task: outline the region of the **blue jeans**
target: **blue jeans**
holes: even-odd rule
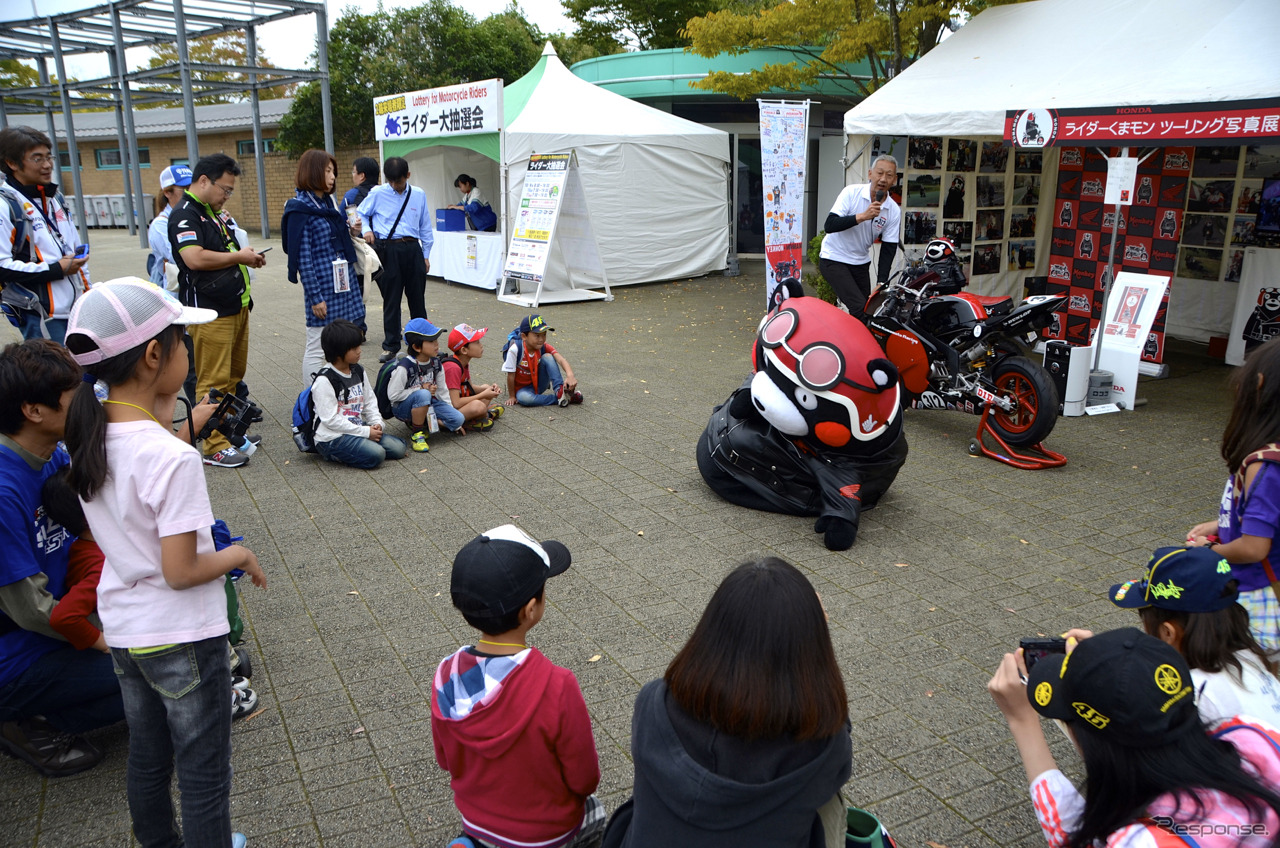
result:
[[[378,467],[387,459],[399,460],[405,456],[408,444],[401,438],[383,433],[380,443],[370,439],[353,435],[344,435],[327,442],[316,442],[316,450],[325,459],[361,469],[373,469]]]
[[[441,426],[448,430],[457,432],[465,422],[465,418],[459,410],[450,403],[445,402],[424,389],[417,389],[403,401],[394,405],[393,412],[395,417],[414,429],[411,419],[413,409],[430,405],[435,412]]]
[[[41,714],[60,730],[75,734],[116,723],[126,718],[119,683],[108,655],[92,649],[81,651],[66,645],[41,656],[21,674],[0,689],[0,721],[15,721]]]
[[[558,365],[552,356],[544,355],[540,357],[537,380],[537,392],[530,386],[520,387],[516,393],[516,401],[523,406],[540,406],[553,405],[557,403],[556,394],[563,383],[563,379]]]
[[[134,834],[143,848],[225,848],[231,844],[230,802],[231,770],[231,678],[226,636],[219,636],[192,643],[184,643],[141,656],[131,655],[127,649],[111,649],[123,697],[130,735],[127,771],[127,793]],[[170,787],[175,765],[181,797],[183,829],[180,835],[174,816]]]
[[[39,314],[35,312],[21,312],[20,317],[21,324],[18,328],[24,339],[35,339],[44,337],[41,331]],[[49,338],[60,344],[64,343],[66,330],[68,323],[67,319],[45,319],[45,326]]]

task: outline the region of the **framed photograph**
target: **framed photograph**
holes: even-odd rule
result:
[[[908,177],[908,188],[905,201],[907,207],[937,207],[940,201],[941,187],[941,176],[914,174]]]
[[[1230,244],[1247,246],[1255,243],[1255,220],[1244,218],[1237,218],[1234,222]]]
[[[1001,176],[978,176],[977,183],[976,206],[982,207],[1005,206],[1005,178]]]
[[[1179,251],[1179,256],[1176,273],[1180,277],[1210,281],[1217,281],[1221,275],[1223,251],[1196,247],[1182,247]]]
[[[1009,228],[1009,237],[1014,238],[1034,238],[1036,228],[1037,210],[1034,206],[1024,208],[1014,208],[1011,212]]]
[[[1024,205],[1033,206],[1038,205],[1040,197],[1041,176],[1037,175],[1018,174],[1013,177],[1013,187],[1012,196],[1010,201],[1012,205]]]
[[[998,273],[1000,269],[1002,256],[1002,245],[998,244],[979,245],[974,248],[973,259],[973,276]]]
[[[1015,155],[1014,172],[1020,174],[1040,174],[1042,170],[1042,151],[1018,151]]]
[[[1186,208],[1188,212],[1209,212],[1226,213],[1231,210],[1235,186],[1235,180],[1198,181],[1193,179],[1189,184],[1189,190]]]
[[[942,137],[913,137],[908,140],[908,167],[917,170],[938,170],[942,164]]]
[[[938,218],[936,211],[904,211],[902,224],[904,244],[925,244],[937,235]]]
[[[948,141],[947,165],[946,170],[951,171],[959,171],[970,172],[974,170],[977,146],[975,142],[967,140],[953,138]]]
[[[1004,209],[982,210],[977,213],[975,224],[975,232],[977,240],[991,241],[1002,240],[1004,236]]]
[[[1241,149],[1237,146],[1223,147],[1196,147],[1192,172],[1192,176],[1205,178],[1224,177],[1234,178],[1237,173]]]
[[[979,171],[989,173],[1005,173],[1010,149],[1001,142],[982,142]]]
[[[1012,241],[1008,242],[1008,259],[1007,270],[1011,271],[1032,270],[1035,265],[1035,239]]]
[[[1239,195],[1235,211],[1240,214],[1256,215],[1260,208],[1262,180],[1246,180],[1241,182]]]
[[[872,161],[880,155],[889,155],[894,157],[900,170],[906,166],[907,154],[907,137],[901,136],[876,135],[872,137],[871,152]]]
[[[943,236],[952,241],[957,251],[969,249],[973,242],[973,222],[943,222]]]
[[[1243,249],[1230,251],[1224,280],[1228,282],[1240,282],[1244,253]]]
[[[1272,177],[1280,177],[1280,145],[1250,145],[1245,148],[1245,161],[1243,173],[1243,177],[1247,179],[1251,178],[1258,179]]]
[[[1227,216],[1200,214],[1189,214],[1185,217],[1181,243],[1185,245],[1219,247],[1224,247],[1228,221]]]
[[[966,178],[960,174],[952,177],[946,190],[943,205],[943,219],[958,219],[966,217]]]

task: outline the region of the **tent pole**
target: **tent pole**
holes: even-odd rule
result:
[[[1102,332],[1108,312],[1110,297],[1114,283],[1114,257],[1121,213],[1121,206],[1118,202],[1114,205],[1113,222],[1107,262],[1107,278],[1103,301],[1102,314],[1095,332],[1094,356],[1092,370],[1096,371],[1099,367],[1102,347]],[[1120,158],[1127,158],[1129,154],[1128,146],[1121,148]]]
[[[121,158],[121,168],[127,220],[126,224],[130,235],[137,235],[137,219],[141,217],[142,209],[133,209],[133,194],[130,169],[131,161],[138,156],[137,152],[129,148],[126,142],[122,97],[118,88],[114,109],[116,120],[117,141]],[[108,52],[109,70],[119,86],[120,69],[117,53],[113,50]]]
[[[261,123],[258,84],[258,74],[248,74],[251,85],[251,108],[255,161],[255,172],[258,189],[260,224],[263,239],[270,239],[270,232],[264,158],[265,154]],[[257,51],[256,28],[252,25],[245,27],[246,39],[246,61],[249,67],[257,66]]]
[[[83,195],[80,169],[76,164],[78,160],[78,150],[75,137],[74,123],[58,26],[51,18],[46,18],[51,40],[59,82],[58,85],[63,109],[68,148],[70,156],[72,177],[77,201],[82,203]],[[87,222],[82,214],[79,234],[82,243],[88,244]],[[57,155],[52,150],[51,155]]]
[[[121,32],[120,12],[119,7],[112,5],[112,22],[119,87],[122,100],[125,123],[126,143],[134,154],[130,159],[132,169],[134,194],[132,203],[139,219],[138,235],[141,247],[149,249],[149,215],[151,210],[146,209],[144,192],[141,177],[136,130],[129,79],[127,77],[124,47]]]

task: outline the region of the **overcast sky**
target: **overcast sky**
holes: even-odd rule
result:
[[[314,50],[314,17],[308,16],[276,22],[259,28],[259,44],[268,59],[280,68],[305,68],[310,55]],[[0,20],[12,20],[63,13],[97,5],[93,0],[8,0],[0,5]],[[572,32],[576,27],[565,17],[559,0],[521,0],[520,5],[527,19],[545,32]],[[84,79],[106,76],[109,72],[105,55],[67,57],[67,72],[69,77]],[[376,11],[378,0],[325,0],[331,28],[346,7],[354,7],[366,14]],[[479,19],[503,10],[508,0],[454,0],[455,4],[461,6]],[[128,51],[126,59],[132,69],[149,59],[150,51],[144,48]],[[392,9],[418,5],[419,0],[383,0],[383,8]],[[300,28],[307,29],[307,37],[301,37]],[[50,73],[55,71],[50,61]]]

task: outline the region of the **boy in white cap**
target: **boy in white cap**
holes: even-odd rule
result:
[[[148,227],[148,241],[155,260],[151,267],[150,277],[152,282],[171,291],[177,291],[177,268],[174,264],[168,236],[169,213],[181,202],[184,189],[192,183],[192,170],[184,165],[172,165],[162,170],[159,179],[161,192],[168,202]],[[172,274],[167,270],[172,268]]]

